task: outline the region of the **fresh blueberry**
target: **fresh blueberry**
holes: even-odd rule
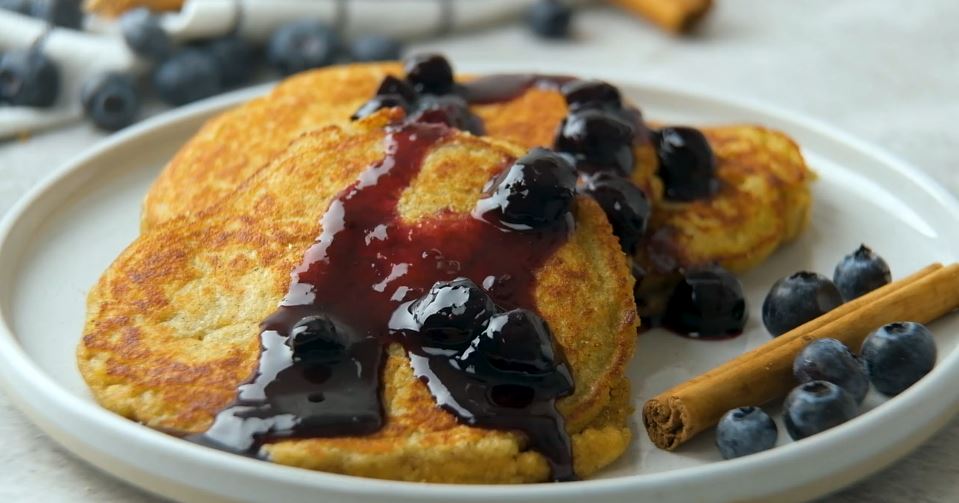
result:
[[[211,40],[205,47],[213,57],[218,67],[221,80],[221,87],[226,88],[236,87],[247,82],[251,79],[255,67],[254,62],[255,52],[253,46],[247,41],[234,35]]]
[[[157,61],[162,61],[172,53],[173,43],[169,35],[163,28],[160,22],[159,17],[146,8],[138,8],[125,12],[119,19],[120,30],[127,45],[135,54]]]
[[[748,319],[748,312],[741,284],[730,272],[718,265],[709,265],[690,268],[684,272],[682,280],[676,287],[670,297],[663,318],[663,325],[678,332],[702,338],[714,338],[740,334]]]
[[[55,26],[72,29],[80,29],[83,21],[83,14],[81,9],[80,0],[32,0],[30,10],[30,16],[41,19]]]
[[[401,108],[408,112],[410,105],[402,96],[395,94],[376,95],[366,102],[351,116],[351,120],[357,120],[371,115],[377,111],[386,108]]]
[[[724,459],[731,459],[753,454],[773,448],[777,440],[778,432],[775,422],[760,407],[750,406],[730,410],[722,417],[717,426],[715,443]]]
[[[883,258],[864,245],[861,245],[857,250],[843,258],[835,268],[833,280],[845,301],[854,299],[891,282],[891,273],[888,265]]]
[[[807,345],[796,357],[793,364],[793,373],[799,384],[817,380],[828,381],[841,387],[853,396],[857,403],[862,403],[869,389],[869,382],[862,364],[850,351],[846,345],[836,339],[826,338],[815,340]]]
[[[482,120],[472,113],[466,100],[460,96],[452,94],[444,95],[425,95],[420,97],[414,109],[411,113],[411,119],[417,122],[442,123],[452,127],[478,135],[482,135],[484,131]]]
[[[322,22],[311,20],[297,20],[284,25],[277,29],[270,38],[267,47],[267,57],[270,63],[282,73],[287,75],[314,68],[326,66],[334,62],[340,47],[339,38],[335,30]]]
[[[899,322],[886,325],[869,335],[863,343],[860,354],[871,382],[879,392],[889,396],[894,396],[902,392],[932,370],[936,362],[937,351],[934,339],[929,330],[921,324],[913,322]]]
[[[702,132],[694,128],[684,127],[670,127],[659,130],[653,137],[659,163],[658,175],[663,180],[665,198],[678,201],[690,201],[707,197],[718,191],[719,184],[715,176],[716,164],[714,153]]]
[[[798,440],[824,431],[847,421],[858,414],[858,407],[855,399],[841,387],[826,381],[812,381],[798,386],[789,393],[783,404],[784,424],[791,438]]]
[[[627,175],[632,172],[634,165],[634,157],[632,145],[635,133],[634,125],[613,112],[591,108],[574,111],[565,117],[559,126],[555,140],[556,150],[567,152],[584,159],[590,164],[605,166],[620,174]]]
[[[210,53],[196,49],[187,49],[178,53],[161,64],[155,71],[153,78],[154,87],[162,101],[173,106],[178,106],[218,94],[222,89],[220,84],[221,80],[217,63]]]
[[[580,191],[594,199],[603,209],[623,250],[628,254],[632,254],[645,231],[650,214],[651,208],[646,194],[629,180],[618,175],[602,172],[595,175],[584,177],[584,182]]]
[[[348,342],[345,336],[339,332],[332,320],[322,315],[306,316],[295,324],[291,330],[287,342],[293,351],[293,361],[328,362],[339,360],[344,356]]]
[[[466,278],[458,278],[451,281],[441,281],[434,284],[428,293],[413,303],[410,308],[413,319],[419,327],[419,333],[427,340],[427,345],[443,348],[463,348],[476,333],[484,327],[489,317],[496,311],[495,306],[489,296],[472,281]]]
[[[398,40],[394,38],[386,36],[373,34],[369,35],[361,36],[353,40],[350,45],[350,52],[351,58],[355,61],[391,61],[400,59],[403,48],[403,44]]]
[[[126,75],[117,73],[107,73],[91,78],[85,82],[81,91],[81,100],[85,113],[96,126],[109,131],[116,131],[132,123],[140,109],[141,98],[133,79]]]
[[[571,8],[559,0],[538,0],[527,10],[526,21],[530,29],[536,34],[544,38],[555,39],[568,37],[573,12]]]
[[[437,54],[419,54],[407,58],[404,64],[407,80],[417,92],[427,94],[447,94],[453,89],[454,81],[453,69],[447,59]]]
[[[14,12],[22,14],[29,15],[31,8],[31,0],[0,0],[0,9]]]
[[[561,91],[564,96],[570,110],[576,110],[582,108],[595,108],[618,109],[622,106],[620,91],[614,86],[606,82],[595,80],[574,80],[561,86]]]
[[[776,281],[765,298],[762,308],[763,323],[773,336],[778,336],[820,316],[842,304],[842,298],[836,287],[828,278],[813,272],[802,271]]]
[[[57,65],[36,48],[9,50],[0,57],[0,101],[16,106],[39,107],[49,107],[55,102],[59,92],[60,82],[60,74]]]
[[[487,185],[484,196],[477,204],[476,211],[481,218],[490,219],[509,229],[522,231],[535,229],[553,225],[564,220],[572,205],[575,197],[576,174],[574,169],[565,158],[547,149],[535,148],[491,180]]]
[[[403,97],[407,102],[412,103],[418,99],[416,92],[411,85],[407,82],[391,75],[389,75],[384,78],[376,92],[376,96],[394,94]]]

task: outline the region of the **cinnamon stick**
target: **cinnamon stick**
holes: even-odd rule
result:
[[[611,0],[612,3],[642,16],[665,30],[676,33],[680,33],[688,30],[706,14],[712,5],[712,0]]]
[[[672,450],[717,423],[724,413],[736,407],[759,405],[783,396],[796,384],[792,374],[792,362],[800,350],[813,339],[832,337],[841,341],[854,350],[858,349],[865,337],[880,326],[897,321],[913,321],[928,323],[959,307],[959,263],[944,267],[935,263],[908,277],[885,286],[844,305],[720,366],[662,393],[646,402],[643,409],[643,420],[651,441],[660,448]]]

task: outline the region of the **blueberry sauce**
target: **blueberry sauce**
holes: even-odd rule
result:
[[[661,129],[653,134],[653,142],[656,148],[659,165],[658,174],[664,185],[664,195],[667,199],[677,201],[689,201],[708,198],[719,189],[719,181],[716,177],[716,158],[705,135],[697,129],[689,127],[668,127]]]
[[[458,92],[471,104],[478,105],[507,102],[517,98],[530,89],[536,88],[550,90],[558,90],[565,84],[577,79],[569,76],[533,74],[495,74],[486,76],[458,85]]]
[[[338,194],[322,218],[322,232],[293,272],[289,289],[279,308],[261,324],[259,366],[252,379],[239,387],[236,401],[216,416],[213,427],[191,440],[242,454],[258,456],[262,445],[279,439],[371,434],[384,426],[380,376],[387,344],[400,342],[409,354],[415,375],[427,384],[439,405],[466,424],[520,431],[529,436],[531,447],[544,455],[551,465],[553,480],[574,480],[570,442],[555,400],[573,392],[568,367],[560,352],[552,353],[552,372],[518,372],[524,383],[516,382],[517,372],[493,371],[474,364],[472,374],[452,360],[462,363],[462,354],[439,349],[410,321],[403,322],[411,304],[428,293],[435,282],[467,277],[484,287],[499,311],[534,308],[534,273],[572,233],[572,219],[568,214],[553,223],[521,231],[508,230],[472,215],[443,213],[424,221],[408,224],[397,215],[398,199],[418,172],[429,149],[449,138],[453,130],[444,124],[409,122],[387,128],[384,159],[363,171],[355,183]],[[476,328],[489,332],[491,323]]]

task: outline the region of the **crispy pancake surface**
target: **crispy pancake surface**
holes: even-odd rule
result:
[[[208,121],[199,132],[184,145],[155,181],[144,201],[143,229],[182,215],[194,215],[217,202],[255,172],[271,161],[302,133],[327,125],[348,125],[353,112],[375,92],[383,77],[390,74],[403,74],[400,64],[361,64],[326,68],[298,74],[283,81],[270,93],[226,112]]]
[[[77,353],[81,372],[100,404],[131,419],[171,432],[194,433],[207,429],[216,413],[233,401],[237,387],[254,373],[259,353],[259,323],[274,310],[288,287],[289,274],[321,230],[319,222],[331,200],[366,168],[384,157],[386,111],[345,127],[328,126],[304,135],[218,203],[189,218],[176,218],[141,235],[118,257],[89,294],[87,324]],[[584,477],[617,458],[629,443],[631,406],[624,369],[633,352],[637,321],[628,266],[602,210],[591,199],[579,198],[575,207],[575,231],[536,274],[535,307],[551,327],[570,364],[576,383],[575,394],[557,401],[573,439],[575,469]],[[496,483],[544,481],[550,476],[543,456],[528,449],[521,434],[465,426],[437,406],[424,384],[414,377],[402,348],[391,346],[382,376],[386,427],[369,436],[286,440],[265,446],[270,459],[280,463],[346,474],[417,481]],[[486,180],[526,149],[457,132],[431,149],[420,172],[402,195],[398,208],[402,220],[412,223],[446,212],[467,212],[473,207]]]

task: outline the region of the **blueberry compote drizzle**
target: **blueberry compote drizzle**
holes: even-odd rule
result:
[[[457,92],[462,95],[470,104],[479,105],[505,102],[518,98],[530,89],[535,88],[554,90],[561,88],[564,84],[576,80],[574,77],[555,75],[531,74],[495,74],[478,78],[458,86]]]
[[[573,392],[568,367],[561,354],[551,352],[553,365],[549,372],[462,365],[467,360],[439,348],[412,326],[389,329],[394,312],[403,313],[410,303],[428,293],[435,282],[463,277],[482,283],[499,311],[536,307],[533,296],[534,272],[569,236],[572,221],[568,213],[551,225],[516,232],[471,215],[444,213],[417,223],[403,222],[397,214],[398,199],[417,173],[429,148],[449,137],[453,130],[442,124],[409,122],[388,129],[385,159],[365,169],[356,182],[334,198],[322,220],[322,232],[293,273],[289,290],[277,311],[261,323],[259,368],[250,381],[240,386],[235,402],[217,415],[211,429],[192,440],[241,454],[258,455],[262,444],[282,438],[370,434],[384,425],[380,387],[385,345],[399,341],[410,355],[416,375],[427,384],[441,406],[467,424],[522,431],[551,464],[554,480],[573,480],[570,441],[554,401]],[[472,330],[489,332],[491,324],[486,320]],[[485,313],[485,320],[497,313]]]

